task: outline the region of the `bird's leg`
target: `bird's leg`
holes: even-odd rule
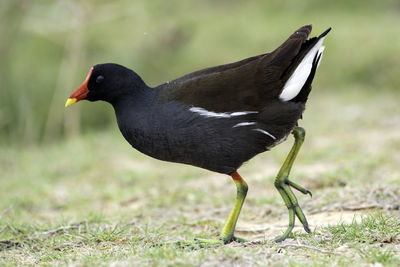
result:
[[[277,188],[289,211],[289,226],[282,236],[275,240],[276,242],[280,242],[286,239],[293,229],[296,215],[301,222],[306,232],[310,232],[306,218],[302,210],[299,205],[296,197],[290,187],[292,187],[297,190],[304,194],[308,194],[312,195],[310,191],[295,183],[289,180],[289,174],[295,159],[304,140],[305,134],[305,130],[300,127],[294,127],[292,134],[294,135],[295,141],[293,146],[279,172],[275,180],[275,187]]]
[[[234,232],[239,215],[247,194],[248,188],[247,184],[241,176],[236,172],[231,175],[236,185],[237,189],[237,195],[235,203],[225,224],[218,240],[208,239],[196,239],[197,242],[204,244],[225,244],[229,243],[233,241],[241,242],[245,242],[247,240],[234,236]]]
[[[197,238],[193,241],[179,241],[172,243],[181,247],[190,247],[194,249],[202,248],[209,246],[220,245],[229,243],[233,241],[240,242],[246,242],[246,240],[238,237],[234,237],[234,232],[239,215],[247,194],[248,188],[247,184],[241,176],[236,172],[231,175],[236,185],[237,189],[237,194],[235,203],[226,222],[220,235],[220,239],[207,239]]]
[[[247,194],[248,186],[244,179],[236,172],[231,175],[237,187],[237,195],[235,203],[225,224],[222,231],[220,236],[221,240],[223,240],[225,244],[234,241],[244,241],[243,239],[234,237],[234,232],[239,215]]]

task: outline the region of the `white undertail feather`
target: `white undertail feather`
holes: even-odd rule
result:
[[[293,73],[287,81],[284,86],[282,92],[279,97],[283,101],[288,101],[294,98],[298,95],[305,83],[311,72],[313,61],[316,55],[318,56],[322,54],[325,47],[322,45],[324,38],[321,38],[314,46],[305,56]]]

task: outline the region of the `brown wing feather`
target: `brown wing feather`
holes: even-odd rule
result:
[[[294,33],[280,46],[271,53],[261,55],[249,58],[233,63],[214,67],[194,72],[160,86],[160,95],[163,101],[178,101],[188,105],[201,107],[211,111],[220,112],[239,110],[255,110],[260,111],[264,109],[268,102],[278,97],[287,78],[283,75],[296,57],[311,31],[311,24],[300,28]]]

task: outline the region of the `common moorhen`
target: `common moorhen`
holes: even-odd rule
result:
[[[188,164],[231,176],[237,187],[237,199],[218,240],[201,240],[205,242],[227,243],[242,240],[234,236],[235,227],[249,187],[237,171],[242,164],[258,154],[267,151],[285,140],[291,132],[294,136],[294,144],[276,178],[275,184],[289,211],[289,228],[275,241],[282,241],[290,234],[294,226],[295,216],[299,218],[306,232],[310,232],[306,218],[300,207],[291,187],[303,193],[312,195],[310,191],[288,179],[291,168],[305,137],[305,130],[297,126],[297,122],[302,116],[314,76],[324,49],[322,43],[330,28],[319,36],[306,40],[312,29],[312,25],[306,25],[294,32],[285,42],[272,52],[248,58],[237,62],[204,69],[186,75],[153,88],[147,86],[138,74],[127,68],[117,64],[109,63],[96,65],[90,69],[85,81],[67,100],[66,107],[83,99],[91,101],[102,100],[108,102],[114,107],[119,128],[126,140],[136,149],[150,156],[161,160]]]

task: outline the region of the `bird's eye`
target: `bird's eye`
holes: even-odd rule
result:
[[[101,83],[104,79],[104,77],[100,75],[98,77],[97,75],[96,82],[97,83]]]

